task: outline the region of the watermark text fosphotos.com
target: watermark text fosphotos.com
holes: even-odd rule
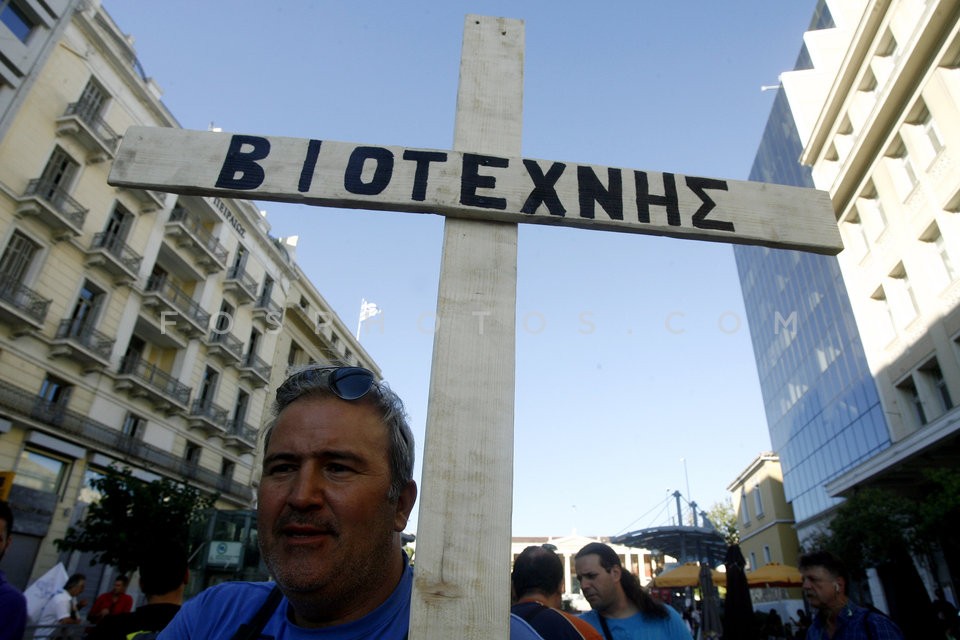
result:
[[[539,335],[548,331],[552,325],[570,328],[578,334],[586,336],[605,331],[624,331],[630,335],[634,330],[618,316],[616,320],[602,321],[594,311],[582,311],[553,318],[540,311],[532,310],[520,313],[517,317],[517,331],[530,335]],[[409,327],[411,319],[414,331],[426,335],[433,335],[438,328],[435,314],[431,311],[395,317],[382,313],[364,320],[361,328],[363,333],[387,334],[388,325]],[[663,328],[666,333],[679,336],[692,332],[691,323],[700,331],[704,331],[711,323],[701,324],[704,318],[678,310],[667,312],[663,317]],[[735,335],[745,327],[745,322],[739,313],[729,310],[719,313],[713,321],[713,330],[726,335]],[[790,339],[796,338],[798,330],[798,316],[795,310],[785,315],[777,309],[772,316],[774,335],[784,334]],[[207,327],[212,337],[234,333],[235,319],[232,314],[222,311],[212,315]],[[347,331],[331,312],[318,312],[313,327],[314,333],[331,335],[339,325],[341,333]],[[479,309],[471,312],[467,321],[475,325],[477,336],[484,336],[494,319],[491,311]],[[197,326],[175,311],[162,311],[160,315],[160,332],[165,335],[182,323]],[[265,318],[267,335],[283,331],[283,317],[279,314],[270,314]]]

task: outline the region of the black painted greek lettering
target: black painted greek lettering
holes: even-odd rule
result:
[[[246,135],[233,135],[223,164],[215,185],[218,188],[245,190],[252,190],[257,188],[263,183],[265,176],[264,168],[255,161],[265,159],[270,151],[271,146],[269,140],[262,137]],[[244,151],[244,145],[252,147],[249,151]]]
[[[577,166],[580,213],[580,217],[593,219],[595,215],[595,203],[599,203],[611,219],[623,220],[622,185],[621,170],[616,168],[607,168],[609,187],[604,187],[590,166]]]
[[[694,214],[692,220],[693,226],[697,228],[735,232],[734,223],[728,221],[712,220],[707,219],[708,213],[715,208],[716,204],[705,192],[706,189],[727,190],[728,186],[726,181],[714,179],[694,177],[686,177],[686,184],[700,199],[702,204]]]
[[[638,216],[639,222],[650,223],[650,205],[664,206],[667,214],[667,223],[671,226],[680,226],[681,222],[675,177],[673,173],[662,173],[664,193],[663,197],[649,194],[648,173],[640,171],[634,171],[635,179]]]
[[[307,153],[300,174],[298,185],[298,192],[306,192],[310,189],[322,141],[311,139],[308,143]]]
[[[510,164],[507,158],[466,153],[463,156],[463,167],[461,175],[461,190],[460,203],[464,205],[503,210],[507,208],[507,199],[494,197],[477,195],[477,188],[492,189],[496,188],[496,180],[495,176],[479,174],[479,166],[505,168]]]
[[[523,163],[534,184],[534,188],[531,192],[521,210],[524,214],[534,214],[541,204],[545,204],[550,215],[564,216],[566,211],[556,192],[555,185],[565,169],[566,165],[555,161],[545,175],[534,160],[523,159]]]
[[[394,161],[393,154],[387,148],[362,146],[354,149],[350,157],[344,176],[344,187],[348,192],[360,195],[376,195],[380,193],[388,186],[392,176]],[[366,160],[374,160],[376,164],[374,174],[369,182],[363,182],[362,174]]]
[[[411,199],[415,201],[424,201],[426,197],[426,191],[428,182],[429,166],[430,162],[445,162],[447,159],[447,154],[443,152],[431,151],[405,150],[402,156],[404,160],[411,160],[416,162],[416,167],[413,187],[411,195]]]

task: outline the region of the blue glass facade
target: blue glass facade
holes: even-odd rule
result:
[[[749,246],[735,246],[734,249],[773,449],[780,456],[786,496],[792,503],[801,534],[805,522],[814,519],[839,501],[827,496],[822,485],[892,444],[875,384],[869,371],[839,266],[835,257]],[[812,187],[810,169],[798,163],[802,148],[785,93],[778,91],[749,179],[756,181]],[[802,52],[797,65],[802,66],[806,58]]]

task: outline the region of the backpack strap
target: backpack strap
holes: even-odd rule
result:
[[[602,627],[603,633],[606,639],[607,640],[613,640],[609,627],[606,620],[604,616],[598,612],[598,616],[600,620]]]
[[[256,640],[277,607],[283,596],[278,586],[274,586],[264,603],[248,623],[241,624],[237,631],[231,638],[231,640]]]
[[[872,631],[871,627],[869,623],[869,619],[872,612],[869,608],[863,618],[863,622],[864,630],[867,640],[874,640],[874,635]]]
[[[250,621],[241,625],[230,640],[257,640],[261,632],[284,596],[277,585],[270,592],[266,600]],[[408,632],[404,634],[403,640],[407,640],[408,636]]]

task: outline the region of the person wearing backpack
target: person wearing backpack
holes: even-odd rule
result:
[[[801,556],[798,567],[803,579],[801,588],[808,603],[817,610],[806,636],[807,640],[904,640],[904,634],[888,616],[852,602],[847,595],[848,573],[842,561],[831,553],[824,551],[817,551]]]
[[[564,565],[560,557],[547,545],[526,547],[515,560],[511,577],[512,587],[517,600],[510,610],[525,620],[546,640],[603,640],[602,636],[587,622],[561,610],[564,581]]]
[[[131,612],[107,616],[90,631],[89,640],[152,640],[170,622],[180,609],[183,602],[184,590],[189,578],[186,552],[181,548],[173,546],[165,549],[160,549],[140,562],[140,587],[146,598],[146,604]]]

